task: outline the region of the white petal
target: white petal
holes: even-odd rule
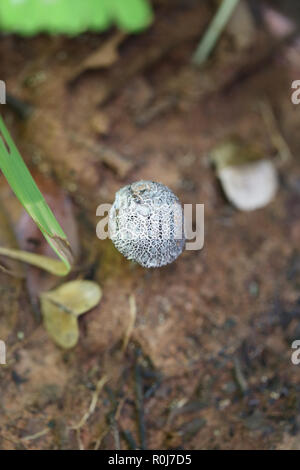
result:
[[[274,197],[278,188],[278,178],[276,169],[271,160],[264,159],[252,163],[234,166],[225,167],[218,171],[218,175],[225,193],[230,202],[239,209],[245,211],[249,211],[261,208],[268,204]]]

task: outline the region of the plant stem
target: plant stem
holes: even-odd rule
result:
[[[222,2],[214,17],[199,44],[192,58],[192,63],[198,66],[203,65],[209,56],[231,16],[239,1],[240,0],[222,0]]]

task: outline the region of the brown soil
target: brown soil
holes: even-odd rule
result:
[[[190,65],[190,57],[212,13],[199,2],[190,1],[184,9],[180,1],[171,7],[163,1],[152,29],[140,35],[123,38],[118,50],[119,58],[111,65],[85,71],[85,59],[114,36],[114,32],[98,35],[86,34],[74,39],[43,36],[29,39],[7,36],[1,38],[0,47],[1,58],[0,75],[12,95],[32,105],[33,113],[22,120],[11,107],[5,107],[3,113],[25,160],[41,181],[45,177],[64,190],[72,204],[79,233],[77,272],[71,276],[96,280],[103,288],[103,297],[98,307],[80,318],[80,341],[72,351],[63,351],[54,344],[44,329],[28,282],[0,273],[0,338],[7,342],[7,366],[0,366],[0,447],[6,449],[126,449],[130,448],[241,449],[300,448],[299,367],[291,363],[292,341],[300,338],[300,178],[299,151],[300,108],[291,103],[291,81],[300,78],[300,50],[293,41],[280,46],[266,33],[256,32],[250,47],[239,49],[225,35],[205,70],[199,71]],[[146,270],[125,260],[109,242],[96,239],[96,207],[103,202],[112,202],[116,191],[122,186],[138,179],[149,179],[165,183],[186,203],[205,203],[205,245],[202,251],[187,251],[173,264],[157,270]],[[266,101],[273,111],[280,133],[290,149],[291,157],[280,165],[280,189],[274,201],[266,208],[250,213],[239,212],[229,205],[221,191],[208,157],[209,151],[216,143],[233,133],[260,144],[267,154],[275,157],[274,139],[263,118],[260,105]],[[20,208],[1,177],[1,199],[16,232]],[[109,380],[99,392],[96,408],[78,431],[72,429],[88,411],[99,380],[105,375]],[[122,343],[130,322],[130,295],[136,300],[137,316],[126,352],[122,355]],[[0,240],[3,245],[9,239],[1,223]],[[46,283],[40,273],[30,283]]]

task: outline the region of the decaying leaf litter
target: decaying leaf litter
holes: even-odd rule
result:
[[[3,59],[0,71],[12,94],[32,108],[31,115],[22,121],[13,108],[6,110],[5,119],[22,154],[41,182],[45,177],[70,199],[79,242],[76,270],[68,280],[82,279],[95,281],[101,286],[103,295],[100,304],[79,319],[80,338],[75,348],[65,352],[56,346],[42,326],[39,309],[32,307],[32,300],[43,290],[54,290],[62,281],[48,280],[47,274],[32,274],[28,282],[28,268],[18,277],[0,273],[2,292],[0,330],[8,345],[8,365],[0,370],[2,404],[0,412],[0,443],[2,448],[141,448],[279,448],[284,445],[299,448],[299,385],[298,370],[290,361],[290,344],[299,334],[299,270],[300,204],[298,149],[299,110],[290,103],[290,83],[299,73],[299,50],[294,42],[255,30],[246,46],[239,46],[228,32],[223,36],[206,68],[201,72],[189,64],[202,33],[212,14],[208,6],[196,2],[185,9],[166,1],[158,10],[153,28],[139,36],[124,37],[119,45],[113,32],[107,36],[89,35],[71,39],[44,36],[20,41],[15,37],[2,37],[0,46]],[[96,207],[102,202],[112,202],[116,191],[123,185],[142,179],[160,181],[172,188],[184,203],[205,203],[205,248],[200,252],[186,252],[172,265],[152,272],[128,263],[114,248],[109,240],[101,241],[95,237]],[[275,162],[279,151],[261,110],[261,104],[266,102],[271,109],[279,132],[290,151],[290,157],[279,168],[280,186],[274,200],[264,208],[250,213],[235,210],[224,198],[211,162],[211,150],[229,136],[238,134],[244,142],[259,143],[268,158]],[[24,229],[19,223],[22,213],[5,181],[1,177],[1,200],[7,220],[11,222],[16,238],[20,240]],[[99,49],[107,51],[109,41],[116,45],[117,59],[100,58],[99,69],[87,70],[77,68]],[[27,249],[43,251],[39,237],[35,233],[23,241]],[[1,227],[0,236],[7,247],[8,237]],[[110,164],[109,151],[119,157]],[[32,287],[26,291],[22,275]],[[12,231],[10,247],[16,244]],[[122,161],[130,163],[124,172]],[[106,124],[98,127],[103,116]]]

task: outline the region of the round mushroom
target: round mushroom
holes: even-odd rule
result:
[[[116,247],[127,259],[132,260],[147,268],[160,267],[173,262],[183,251],[185,244],[183,211],[179,200],[173,192],[166,186],[160,183],[142,180],[123,187],[116,194],[115,200],[109,214],[109,229],[110,237]]]

